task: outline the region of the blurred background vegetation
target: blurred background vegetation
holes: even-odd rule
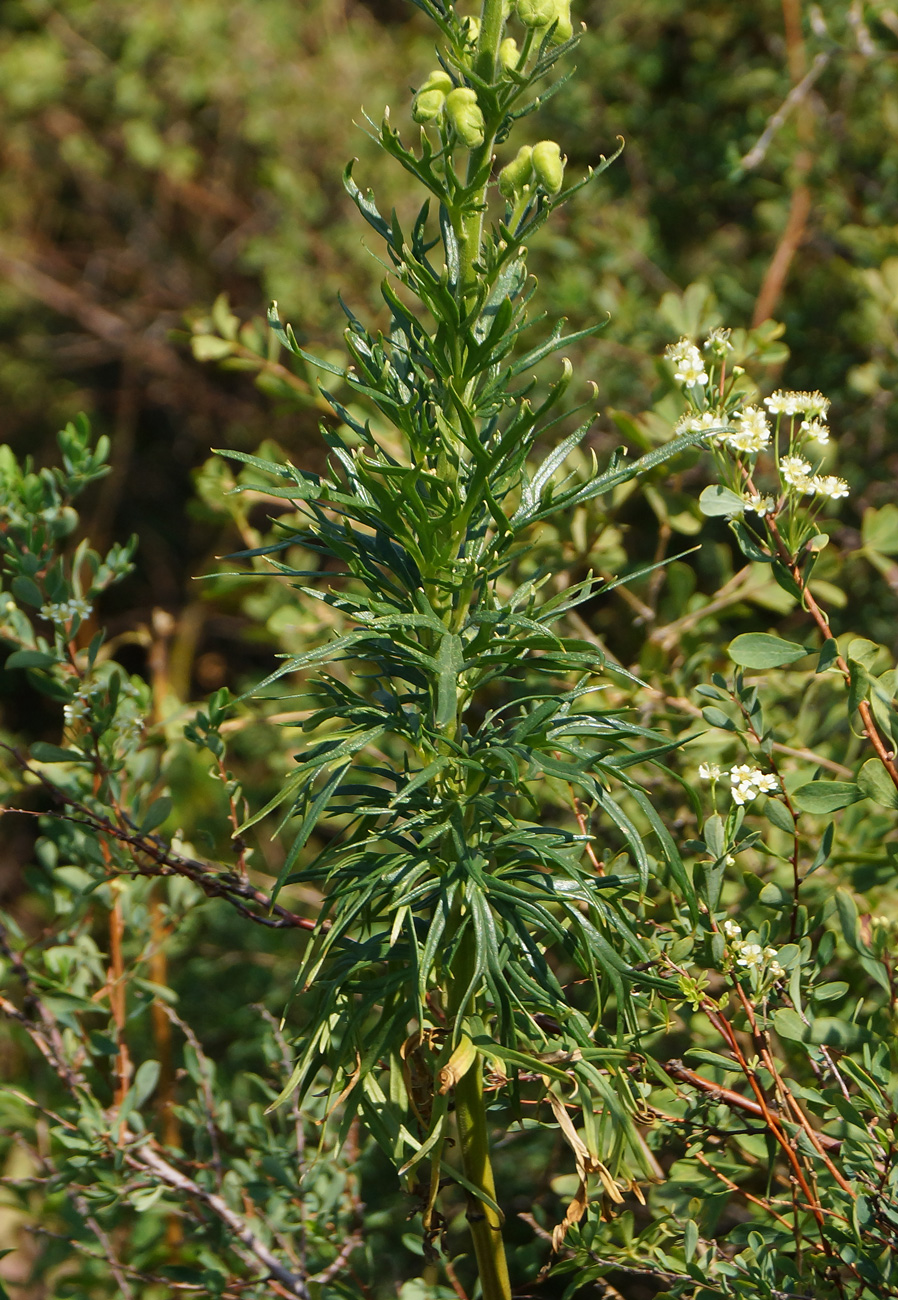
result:
[[[339,177],[350,155],[363,187],[377,179],[379,203],[408,212],[415,203],[399,170],[386,172],[360,124],[392,102],[396,124],[410,126],[408,92],[433,63],[430,28],[405,0],[6,0],[0,15],[0,435],[18,453],[51,463],[56,429],[81,410],[113,441],[113,473],[89,494],[83,527],[97,548],[139,533],[137,569],[103,607],[121,664],[151,681],[157,698],[189,702],[222,685],[241,690],[264,674],[277,650],[321,633],[319,613],[287,617],[282,589],[196,582],[224,554],[265,534],[267,506],[222,506],[223,468],[208,461],[210,446],[252,450],[273,439],[300,465],[319,461],[322,405],[304,372],[273,350],[259,321],[273,297],[303,343],[325,357],[339,353],[344,318],[337,293],[360,315],[378,319],[382,272]],[[603,411],[594,444],[648,446],[667,437],[679,409],[657,357],[670,340],[720,324],[755,328],[772,385],[823,390],[832,400],[840,468],[853,487],[833,540],[855,549],[864,513],[898,500],[898,7],[887,0],[754,0],[583,0],[574,11],[587,24],[575,76],[533,121],[534,138],[558,138],[575,174],[627,141],[621,160],[575,199],[534,248],[530,264],[541,280],[541,307],[577,328],[607,317],[604,333],[576,351],[579,378],[597,382]],[[254,1060],[255,1000],[279,1010],[293,971],[287,941],[240,965],[240,1025],[229,993],[227,952],[247,946],[237,919],[207,902],[182,934],[178,980],[187,1003],[199,971],[218,970],[215,996],[186,1016],[235,1075]],[[699,619],[666,640],[660,623],[681,617],[696,589],[712,592],[733,573],[724,527],[699,559],[594,611],[593,626],[613,653],[681,696],[705,648]],[[600,570],[619,571],[699,532],[696,482],[688,470],[672,489],[618,502],[616,517],[571,521],[571,536],[555,539]],[[876,562],[829,570],[833,606],[851,601],[855,632],[894,646],[898,571],[889,550]],[[22,870],[33,858],[34,831],[24,817],[0,822],[0,893],[25,926],[40,927],[40,889],[22,894]],[[10,673],[0,673],[0,727],[13,739],[58,739],[59,717]],[[245,786],[263,799],[274,782],[266,733],[247,727],[236,749]],[[763,611],[778,604],[767,592],[733,591],[719,639],[765,624]],[[212,835],[220,804],[197,792],[192,836]],[[3,1044],[4,1064],[21,1069],[19,1047]],[[185,757],[182,789],[201,790]],[[530,1170],[518,1170],[525,1204]]]

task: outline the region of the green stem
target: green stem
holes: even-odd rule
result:
[[[497,1198],[491,1160],[483,1082],[482,1064],[479,1057],[454,1087],[455,1112],[463,1174],[469,1182],[495,1202]],[[469,1193],[467,1214],[482,1291],[482,1300],[511,1300],[511,1290],[502,1232],[502,1220],[496,1210],[478,1197]],[[470,1003],[465,1011],[462,1005],[475,969],[476,941],[470,924],[462,939],[450,977],[448,1005],[450,1025],[454,1030],[459,1014],[470,1017],[475,1009]]]
[[[496,1197],[494,1178],[491,1164],[483,1087],[482,1065],[478,1059],[455,1087],[455,1111],[463,1171],[467,1179],[495,1201]],[[510,1300],[511,1290],[502,1234],[501,1219],[491,1205],[470,1196],[467,1217],[475,1252],[483,1300]]]

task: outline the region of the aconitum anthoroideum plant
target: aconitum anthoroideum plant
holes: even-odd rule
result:
[[[692,431],[634,463],[618,452],[604,470],[565,480],[563,464],[591,428],[592,412],[571,432],[564,431],[570,364],[546,386],[532,371],[571,341],[530,319],[525,244],[592,173],[565,187],[565,161],[555,140],[523,145],[496,176],[495,151],[545,94],[576,43],[566,2],[486,0],[479,21],[422,0],[442,36],[438,66],[421,81],[411,110],[422,130],[413,148],[385,117],[377,135],[385,153],[418,178],[427,198],[410,229],[385,216],[346,170],[346,184],[363,217],[384,243],[391,270],[382,288],[392,318],[388,335],[373,337],[352,314],[346,338],[353,363],[323,389],[338,421],[321,429],[331,453],[325,476],[229,452],[267,476],[246,485],[292,502],[306,521],[265,554],[307,599],[339,609],[348,629],[337,639],[287,660],[260,688],[309,669],[303,739],[289,781],[247,825],[278,809],[296,827],[274,894],[293,883],[319,888],[325,903],[296,980],[307,1017],[287,1095],[326,1087],[346,1126],[358,1114],[421,1197],[425,1234],[438,1242],[442,1183],[462,1185],[483,1295],[508,1297],[509,1281],[490,1153],[493,1110],[502,1126],[528,1113],[559,1127],[572,1149],[579,1184],[555,1240],[583,1215],[590,1181],[614,1202],[658,1170],[635,1121],[643,1103],[627,1065],[639,995],[681,996],[676,983],[656,973],[636,917],[654,870],[669,872],[696,921],[698,906],[676,847],[633,769],[670,750],[670,741],[602,706],[609,668],[594,644],[565,634],[565,615],[603,590],[592,578],[553,588],[549,572],[515,578],[540,523],[606,493],[703,438]],[[344,574],[339,585],[309,584],[276,554],[298,545],[333,557]],[[605,875],[584,828],[593,816],[625,852]],[[285,346],[313,362],[272,310],[271,322]],[[325,827],[325,847],[309,860],[305,846]]]

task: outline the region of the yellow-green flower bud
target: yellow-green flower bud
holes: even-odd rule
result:
[[[427,123],[439,117],[443,110],[446,96],[452,89],[453,84],[450,76],[440,68],[430,73],[427,79],[418,91],[413,102],[412,115],[416,122]]]
[[[461,141],[471,149],[483,144],[485,136],[485,124],[483,114],[478,104],[476,93],[471,87],[460,87],[451,91],[446,98],[445,106],[448,119]]]
[[[573,28],[570,11],[570,0],[558,0],[556,18],[556,25],[551,38],[551,44],[556,45],[571,39],[573,32]]]
[[[420,90],[413,101],[412,114],[414,121],[423,124],[434,120],[442,113],[446,98],[444,91],[438,88],[430,88]]]
[[[517,16],[524,25],[531,28],[547,27],[560,16],[559,10],[564,8],[564,0],[516,0]]]
[[[508,37],[501,42],[498,53],[501,67],[507,69],[516,67],[520,57],[520,53],[517,43],[514,38]]]
[[[525,145],[520,148],[516,157],[500,171],[498,179],[498,187],[503,196],[511,200],[515,198],[531,180],[533,175],[532,158],[532,147]]]
[[[453,82],[451,76],[442,69],[435,69],[429,73],[427,79],[419,89],[419,94],[429,90],[440,89],[444,94],[448,94],[453,88]]]
[[[465,35],[466,43],[470,45],[476,45],[479,38],[480,30],[480,23],[479,19],[469,16],[464,19]]]
[[[562,188],[564,168],[564,162],[561,157],[560,148],[556,142],[547,140],[540,142],[533,147],[531,157],[532,166],[538,182],[549,194],[556,194]]]

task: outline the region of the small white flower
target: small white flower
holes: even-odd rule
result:
[[[675,379],[688,387],[704,384],[708,382],[708,375],[704,368],[704,364],[698,349],[694,348],[689,356],[683,358],[678,364],[675,374]]]
[[[799,430],[807,436],[813,438],[819,445],[825,445],[829,442],[830,436],[830,431],[827,425],[818,418],[813,418],[802,421]]]
[[[676,344],[668,345],[665,351],[665,358],[671,362],[674,366],[678,366],[681,361],[697,350],[694,343],[686,337],[681,337]]]
[[[63,710],[65,725],[72,726],[78,721],[85,717],[88,711],[88,701],[82,696],[76,695],[73,700],[65,705]]]
[[[818,391],[804,394],[805,402],[804,410],[808,416],[824,421],[827,417],[827,413],[831,404],[829,399],[825,397]]]
[[[844,479],[833,475],[818,475],[810,480],[810,490],[833,499],[843,498],[849,496],[849,485]]]
[[[746,803],[751,801],[761,792],[768,792],[778,788],[775,776],[763,773],[760,769],[744,764],[735,766],[730,770],[731,792],[732,798],[737,805],[742,806]]]
[[[776,504],[775,498],[771,495],[766,495],[754,494],[746,492],[742,498],[746,508],[762,517],[774,511]]]
[[[750,944],[746,943],[741,945],[737,961],[737,965],[749,968],[757,966],[761,964],[763,957],[761,946],[757,944]]]
[[[770,959],[776,957],[777,951],[774,947],[770,946],[764,947],[763,954],[766,959]]]
[[[66,624],[73,618],[77,616],[83,620],[89,617],[92,611],[92,606],[84,598],[73,598],[66,602],[55,602],[44,604],[40,609],[40,613],[43,618],[56,624],[62,626]]]
[[[729,328],[717,327],[709,331],[708,337],[704,344],[705,350],[709,350],[718,357],[724,357],[728,351],[733,351],[733,346],[729,340],[731,332]]]
[[[811,464],[799,456],[783,456],[780,462],[780,472],[783,480],[786,484],[802,492],[811,491],[811,480],[810,476]]]
[[[778,961],[774,960],[768,964],[768,974],[775,979],[778,979],[785,975],[785,970],[781,964]]]
[[[764,449],[770,441],[770,428],[764,413],[758,408],[749,406],[742,411],[738,418],[738,426],[736,432],[728,436],[727,443],[736,450],[748,453],[755,453]]]
[[[686,414],[682,416],[675,427],[675,432],[679,434],[691,432],[714,431],[721,437],[725,434],[728,421],[724,415],[707,411],[697,415]]]
[[[729,919],[724,922],[723,929],[724,933],[728,938],[733,939],[741,938],[741,926],[732,919]]]
[[[717,780],[721,774],[721,768],[715,763],[703,763],[699,765],[698,773],[700,778],[707,780]]]
[[[77,616],[83,620],[89,618],[92,612],[92,605],[84,598],[77,597],[69,600],[66,607],[70,618]]]

